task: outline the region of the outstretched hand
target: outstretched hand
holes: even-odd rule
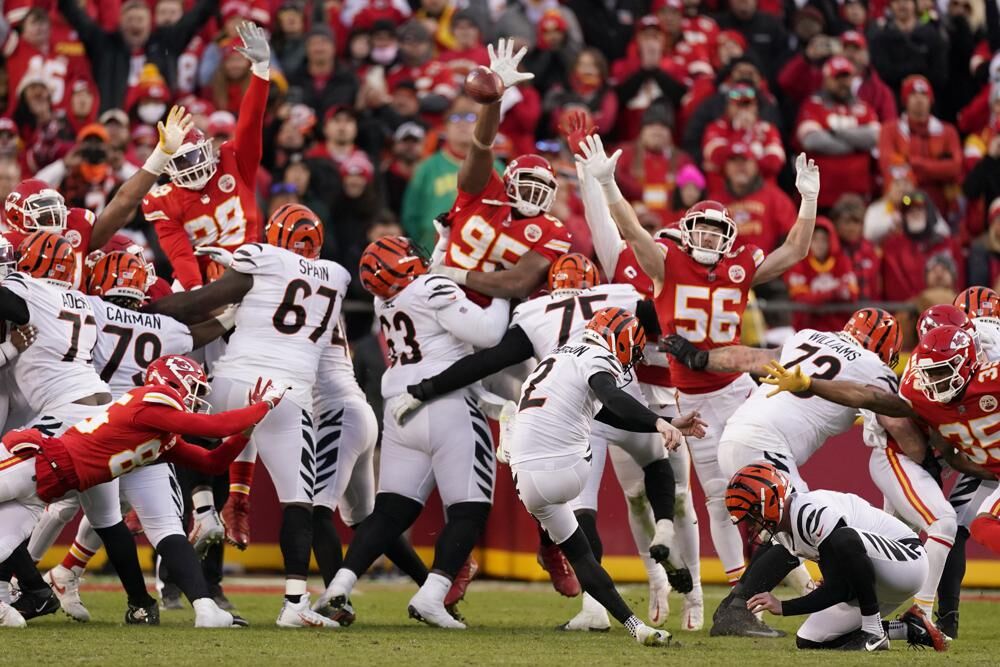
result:
[[[235,28],[244,46],[236,46],[235,50],[243,55],[253,64],[268,63],[270,58],[270,48],[266,34],[261,27],[249,21],[245,21]]]
[[[579,154],[575,155],[575,160],[579,163],[602,185],[610,184],[614,181],[616,165],[622,153],[620,148],[610,156],[606,155],[602,140],[599,135],[591,134],[578,144]]]
[[[490,63],[488,68],[498,75],[506,88],[534,79],[534,74],[518,71],[518,67],[527,52],[527,48],[523,47],[515,54],[513,50],[515,42],[511,39],[500,38],[495,48],[492,44],[487,46]]]
[[[796,393],[807,391],[811,384],[811,378],[804,373],[800,365],[789,371],[776,360],[768,363],[762,370],[768,375],[760,378],[761,383],[777,387],[767,395],[768,399],[784,391]]]
[[[593,122],[591,115],[586,110],[576,109],[563,114],[559,124],[559,129],[571,151],[576,155],[582,155],[580,146],[587,136],[597,133],[597,127]]]
[[[795,163],[796,178],[795,185],[803,200],[817,200],[820,189],[820,171],[813,159],[807,159],[806,153],[800,153],[797,157]]]
[[[174,154],[183,143],[185,137],[194,126],[194,118],[183,106],[175,105],[171,109],[167,117],[166,122],[162,121],[158,122],[157,127],[159,134],[159,148],[168,155]]]
[[[700,413],[695,411],[681,415],[673,419],[671,424],[684,435],[689,437],[700,438],[704,437],[708,424],[700,418]]]

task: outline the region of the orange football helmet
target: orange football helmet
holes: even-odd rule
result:
[[[857,311],[850,317],[843,330],[847,335],[864,348],[876,354],[887,364],[892,368],[897,364],[902,343],[901,328],[893,315],[883,309],[875,308],[864,308]]]
[[[367,246],[360,260],[359,275],[362,284],[368,292],[383,299],[392,298],[418,277],[427,273],[429,268],[429,261],[424,252],[410,238],[395,236],[387,236],[372,242]]]
[[[616,307],[609,307],[597,311],[588,323],[583,333],[585,339],[600,344],[612,352],[626,370],[642,360],[646,338],[644,330],[638,319],[628,310]]]
[[[745,466],[736,472],[728,484],[724,502],[734,524],[748,522],[751,540],[761,542],[771,538],[783,516],[786,502],[791,486],[788,477],[771,464],[762,462]]]
[[[272,245],[286,249],[309,259],[315,259],[319,257],[323,241],[323,229],[321,221],[308,207],[300,204],[285,204],[274,211],[267,224],[266,235],[267,242]]]
[[[956,297],[953,304],[963,310],[969,318],[984,317],[1000,317],[1000,294],[988,287],[974,286],[965,290]]]
[[[119,297],[141,301],[145,299],[147,286],[149,281],[145,261],[134,255],[119,250],[105,255],[98,260],[90,272],[87,288],[89,294],[104,298]]]
[[[580,290],[587,289],[600,284],[600,276],[592,261],[580,253],[569,253],[559,257],[551,264],[548,277],[548,287],[550,292],[569,289]]]
[[[36,231],[25,238],[19,247],[19,255],[17,270],[50,283],[63,289],[70,289],[73,285],[76,273],[77,259],[70,241],[56,233],[41,231]]]

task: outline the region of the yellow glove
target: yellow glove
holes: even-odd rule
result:
[[[184,107],[175,105],[170,110],[166,122],[160,121],[157,125],[159,136],[159,142],[158,147],[167,155],[173,155],[181,146],[187,134],[194,126],[194,121],[192,115],[186,112]]]
[[[811,378],[803,373],[800,365],[790,371],[784,368],[779,362],[775,360],[766,365],[763,370],[769,375],[761,378],[761,383],[772,385],[777,388],[766,396],[769,398],[778,394],[783,391],[788,391],[794,393],[800,393],[808,390],[811,384]]]

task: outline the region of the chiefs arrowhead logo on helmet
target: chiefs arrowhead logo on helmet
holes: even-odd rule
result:
[[[978,355],[973,338],[965,331],[953,325],[945,325],[933,329],[922,338],[911,357],[909,366],[920,381],[920,388],[929,400],[940,403],[947,403],[960,394],[971,380],[978,367]]]
[[[210,404],[204,399],[211,391],[205,372],[199,363],[183,355],[165,355],[155,360],[147,367],[144,385],[164,385],[171,388],[177,392],[185,409],[190,412],[209,412]]]

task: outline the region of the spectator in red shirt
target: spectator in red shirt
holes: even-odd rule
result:
[[[850,258],[840,247],[840,243],[832,222],[826,217],[818,216],[808,256],[787,272],[784,276],[789,296],[794,303],[815,307],[839,303],[851,303],[858,299],[858,286]],[[798,330],[810,328],[822,331],[838,331],[850,309],[848,306],[843,312],[823,313],[795,312],[793,316],[793,327]]]
[[[703,136],[702,147],[703,167],[708,177],[710,190],[718,189],[722,175],[724,156],[728,154],[727,147],[735,143],[742,143],[749,146],[757,162],[760,173],[764,178],[773,182],[785,163],[786,158],[780,135],[774,125],[759,118],[756,89],[746,84],[738,84],[728,90],[725,115],[708,126]]]
[[[906,301],[918,296],[926,288],[925,271],[929,257],[939,254],[949,255],[954,265],[955,256],[951,239],[939,233],[937,229],[937,214],[930,199],[923,193],[918,191],[912,195],[904,196],[900,208],[901,228],[885,237],[881,245],[888,250],[883,257],[883,281],[885,298],[890,301]]]
[[[709,197],[722,203],[729,209],[738,231],[737,243],[754,245],[769,253],[776,249],[793,225],[797,217],[796,207],[788,196],[774,184],[761,177],[757,161],[750,147],[742,142],[729,145],[724,164],[724,183],[720,189],[709,190]]]
[[[585,107],[590,113],[599,133],[609,135],[614,130],[618,114],[618,100],[614,90],[608,83],[609,75],[607,60],[601,52],[593,48],[584,48],[577,56],[566,82],[546,92],[542,98],[542,108],[548,119],[544,124],[554,136],[558,133],[558,123],[566,109],[574,107]]]
[[[852,92],[852,81],[855,71],[852,63],[842,56],[834,56],[823,66],[824,84],[820,93],[809,98],[800,109],[798,125],[795,132],[797,142],[816,162],[825,176],[817,204],[822,209],[830,208],[843,193],[851,192],[869,198],[874,190],[871,174],[871,153],[877,142],[880,126],[874,111],[864,102],[856,98]]]
[[[400,41],[400,61],[390,69],[386,76],[389,91],[392,92],[402,81],[412,81],[415,85],[421,113],[427,118],[435,120],[447,109],[459,90],[455,85],[450,72],[444,64],[434,58],[434,44],[431,34],[423,24],[412,19],[400,28],[397,33]]]
[[[881,277],[881,269],[882,253],[878,247],[864,237],[864,219],[866,207],[860,196],[848,193],[841,196],[832,209],[831,216],[841,248],[851,260],[858,286],[858,298],[863,301],[881,300],[882,296]]]
[[[826,34],[816,34],[807,41],[805,49],[798,52],[783,66],[778,76],[778,84],[787,99],[796,105],[800,104],[820,88],[823,80],[822,69],[822,64],[839,50],[836,39]]]
[[[487,66],[489,62],[488,50],[482,41],[481,30],[474,14],[465,10],[454,12],[451,22],[451,27],[454,39],[454,43],[451,48],[440,53],[439,60],[446,64],[452,74],[457,90],[461,87],[468,73],[477,66]]]
[[[517,155],[535,152],[535,136],[542,113],[542,102],[537,88],[529,82],[524,82],[505,91],[501,107],[501,120],[499,133],[510,142],[512,155]]]
[[[886,122],[897,117],[897,107],[894,93],[882,80],[877,72],[871,65],[867,41],[863,33],[851,29],[840,36],[841,46],[843,54],[855,67],[856,78],[852,85],[856,88],[855,93],[859,99],[869,104],[874,110],[880,122]],[[858,5],[861,3],[852,3],[844,7]]]

